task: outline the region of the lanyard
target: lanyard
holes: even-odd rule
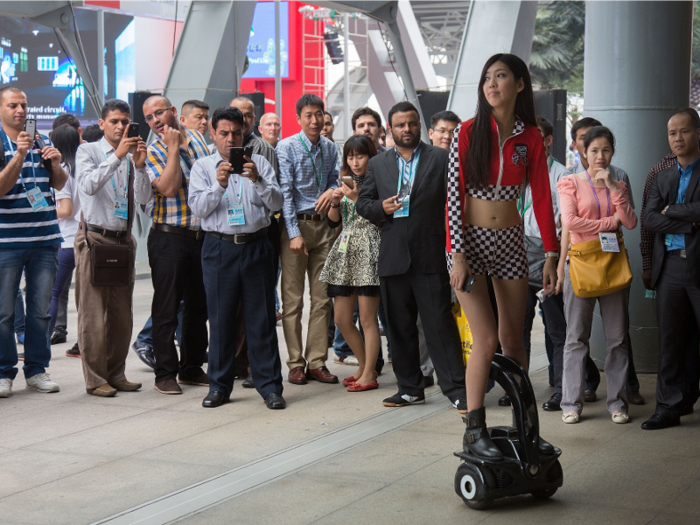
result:
[[[124,190],[124,198],[128,198],[128,189],[130,173],[130,167],[131,163],[127,161],[127,175],[126,182]],[[110,180],[116,197],[119,197],[118,192],[116,184],[113,175]],[[106,160],[108,160],[107,152],[105,150],[103,145],[100,140],[100,146],[102,150]],[[118,173],[118,167],[117,170]]]
[[[32,169],[32,173],[34,181],[34,188],[37,188],[37,184],[33,156],[33,148],[34,144],[32,144],[32,149],[31,147],[29,151]],[[22,176],[21,171],[24,169],[22,168],[19,174],[19,179],[22,186],[26,194],[28,192],[27,188]],[[10,149],[14,157],[15,151],[12,145],[12,141],[9,136],[7,136],[8,140],[8,144]]]
[[[549,157],[548,167],[550,170],[553,164],[554,160],[554,159],[550,154]]]
[[[241,204],[242,185],[243,185],[241,180],[239,176],[237,176],[236,183],[237,187],[238,187],[236,204]],[[227,206],[231,206],[231,205],[228,193],[230,187],[226,189],[225,194],[224,194],[227,202]]]
[[[320,174],[318,171],[313,157],[309,149],[302,138],[301,132],[298,136],[299,140],[303,146],[307,153],[311,162],[313,167],[315,180],[317,187],[319,191],[321,190],[323,174],[323,166],[324,162],[323,157],[323,152],[321,147],[319,143],[318,149],[321,155],[321,165]]]
[[[406,181],[405,173],[407,168],[409,172],[408,182],[412,188],[414,180],[421,151],[419,146],[417,152],[412,160],[408,161],[404,160],[396,150],[397,160],[397,166],[401,171],[400,175],[398,179],[397,188],[397,194],[400,193],[401,188],[404,181]],[[402,170],[401,166],[401,160],[404,164]]]
[[[587,176],[595,198],[597,203],[598,211],[598,220],[602,219],[601,218],[601,211],[599,199],[593,183],[587,170],[584,170]],[[610,217],[610,191],[606,185],[607,205],[607,212],[606,217]]]
[[[354,202],[352,212],[349,222],[348,219],[348,201],[347,197],[344,201],[344,214],[345,222],[349,225],[353,222],[355,211],[356,205]]]
[[[523,195],[521,194],[518,199],[517,208],[521,215],[522,216],[524,216],[530,206],[531,206],[532,202],[532,198],[531,197],[522,210],[522,207]]]

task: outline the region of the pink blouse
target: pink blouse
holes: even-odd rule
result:
[[[606,217],[608,205],[608,198],[605,186],[599,187],[595,185],[595,191],[600,203],[600,219],[598,219],[599,210],[597,202],[589,182],[581,179],[575,174],[561,178],[557,185],[560,198],[562,225],[569,230],[572,244],[598,239],[598,232],[613,232],[618,229],[617,222],[614,216],[616,212],[622,224],[628,229],[636,228],[637,217],[629,202],[627,185],[623,182],[616,181],[618,190],[610,192],[610,214]]]

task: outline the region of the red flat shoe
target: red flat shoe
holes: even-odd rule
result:
[[[342,382],[342,385],[346,387],[352,385],[350,384],[354,384],[357,380],[354,376],[351,376],[344,378]]]
[[[361,392],[378,388],[378,384],[376,380],[366,385],[361,385],[358,383],[354,383],[348,386],[347,389],[348,392]]]

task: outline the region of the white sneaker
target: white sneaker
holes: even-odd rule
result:
[[[6,378],[2,378],[0,381],[0,398],[9,398],[12,394],[12,386],[13,382],[12,379]]]
[[[570,412],[566,412],[562,414],[562,419],[564,423],[569,424],[574,424],[579,422],[580,417],[578,413],[571,411]]]
[[[359,362],[357,359],[354,355],[348,356],[338,357],[337,354],[334,358],[334,362],[338,364],[341,364],[353,366],[359,366]]]
[[[51,393],[60,391],[59,385],[50,379],[49,374],[45,373],[41,373],[26,379],[27,388],[33,388],[40,392],[45,393]]]
[[[612,421],[617,424],[625,424],[629,422],[629,418],[628,414],[622,411],[616,411],[612,413]]]

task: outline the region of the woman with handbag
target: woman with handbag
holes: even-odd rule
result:
[[[636,227],[637,218],[629,202],[628,189],[624,182],[613,180],[607,169],[614,153],[615,143],[613,135],[607,127],[597,126],[587,132],[584,142],[589,168],[582,172],[564,177],[557,185],[560,197],[563,225],[570,235],[571,243],[568,263],[562,257],[560,268],[564,274],[563,286],[567,333],[564,351],[562,412],[562,419],[566,424],[578,423],[584,402],[584,375],[594,308],[599,303],[608,351],[605,366],[607,385],[607,407],[614,423],[623,424],[629,422],[626,389],[628,350],[625,339],[628,328],[627,324],[628,292],[632,277],[622,237],[618,231],[621,225],[629,229]]]

